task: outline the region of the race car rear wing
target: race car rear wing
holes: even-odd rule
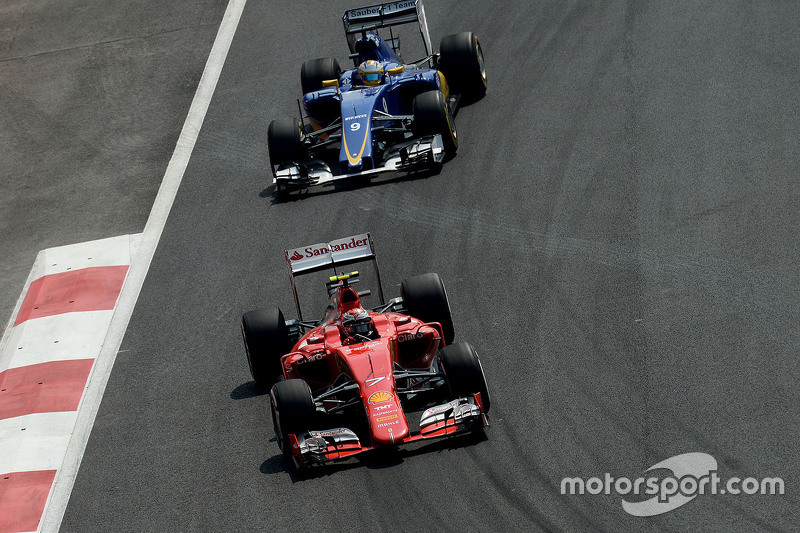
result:
[[[380,303],[384,305],[384,296],[373,242],[369,233],[364,233],[331,241],[326,243],[319,243],[307,246],[285,250],[285,257],[289,268],[290,280],[299,318],[302,322],[302,314],[295,282],[295,276],[317,272],[330,268],[337,274],[336,270],[347,265],[372,260],[378,284]]]
[[[409,23],[418,22],[427,55],[433,54],[430,36],[422,0],[406,0],[390,2],[349,10],[344,13],[343,18],[344,27],[351,53],[355,53],[355,34],[362,32]]]

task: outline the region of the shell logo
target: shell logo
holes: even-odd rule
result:
[[[374,404],[389,401],[393,399],[392,393],[385,391],[374,392],[368,399],[368,402]]]

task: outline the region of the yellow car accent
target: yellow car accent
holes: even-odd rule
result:
[[[363,153],[365,149],[367,137],[367,132],[365,129],[363,142],[359,152],[357,156],[351,158],[349,147],[348,149],[346,135],[343,134],[343,142],[345,149],[346,154],[351,165],[355,165],[361,160]]]
[[[441,71],[437,71],[439,82],[440,88],[445,98],[449,97],[449,86],[444,75]]]
[[[322,86],[325,87],[336,87],[338,92],[339,85],[339,81],[336,79],[333,79],[329,80],[323,80],[322,82]]]
[[[383,391],[378,392],[374,393],[368,398],[368,402],[372,404],[385,402],[393,399],[394,397],[391,392]]]
[[[330,282],[335,282],[340,281],[354,277],[358,275],[360,273],[357,271],[352,271],[352,272],[344,274],[332,276],[329,279]]]

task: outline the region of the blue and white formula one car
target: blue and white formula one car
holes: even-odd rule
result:
[[[432,51],[422,0],[392,2],[346,11],[343,16],[344,27],[354,68],[343,71],[335,58],[323,58],[306,61],[301,68],[302,103],[300,119],[276,119],[269,124],[268,146],[276,194],[336,180],[389,172],[418,170],[439,165],[445,157],[455,154],[458,144],[454,115],[462,99],[475,101],[486,93],[487,80],[482,51],[477,37],[471,32],[453,34],[442,39],[438,54]],[[426,56],[411,63],[403,63],[393,27],[409,23],[418,23]],[[388,28],[388,37],[379,35],[378,29]]]

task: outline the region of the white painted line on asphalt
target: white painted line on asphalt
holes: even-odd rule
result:
[[[75,432],[68,446],[64,463],[57,473],[39,530],[55,532],[59,530],[88,440],[109,376],[164,227],[203,123],[242,13],[247,0],[230,0],[227,7],[193,101],[147,222],[136,254],[133,259],[101,352],[97,359],[79,410]]]

